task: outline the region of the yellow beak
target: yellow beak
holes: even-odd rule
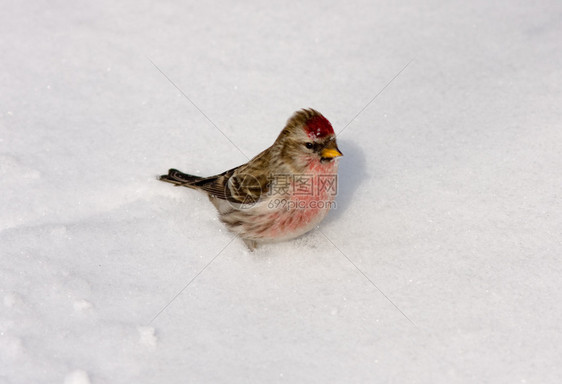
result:
[[[324,158],[334,158],[339,157],[344,155],[336,148],[324,148],[321,152],[321,157]]]

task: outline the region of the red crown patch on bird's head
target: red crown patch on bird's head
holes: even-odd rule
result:
[[[309,137],[314,138],[319,138],[334,134],[333,128],[331,124],[324,116],[320,115],[316,115],[311,118],[307,121],[305,125],[305,129]]]

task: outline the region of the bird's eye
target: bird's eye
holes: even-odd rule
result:
[[[313,148],[313,143],[309,142],[308,142],[305,144],[306,148],[311,149]]]

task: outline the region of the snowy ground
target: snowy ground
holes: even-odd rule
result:
[[[555,0],[536,1],[399,2],[387,1],[292,3],[283,2],[89,1],[3,0],[0,21],[0,368],[0,383],[361,383],[559,383],[562,375],[562,2]],[[322,111],[340,131],[410,60],[414,60],[338,138],[342,152],[338,207],[329,217],[318,230],[292,242],[266,246],[251,254],[225,231],[204,195],[158,182],[153,177],[173,166],[207,176],[246,162],[244,156],[150,63],[151,59],[245,153],[252,156],[271,144],[291,112],[306,106]],[[220,255],[193,283],[172,300],[228,243]],[[346,257],[372,280],[373,286]]]

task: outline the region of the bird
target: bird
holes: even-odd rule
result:
[[[335,133],[330,121],[317,111],[310,108],[296,111],[288,120],[273,144],[244,164],[213,176],[202,177],[184,173],[173,168],[166,174],[159,177],[161,181],[201,191],[205,193],[216,208],[221,222],[233,233],[242,239],[252,252],[260,244],[289,240],[301,236],[316,227],[325,217],[331,208],[335,206],[335,197],[337,193],[337,184],[338,158],[344,156],[337,146]]]

